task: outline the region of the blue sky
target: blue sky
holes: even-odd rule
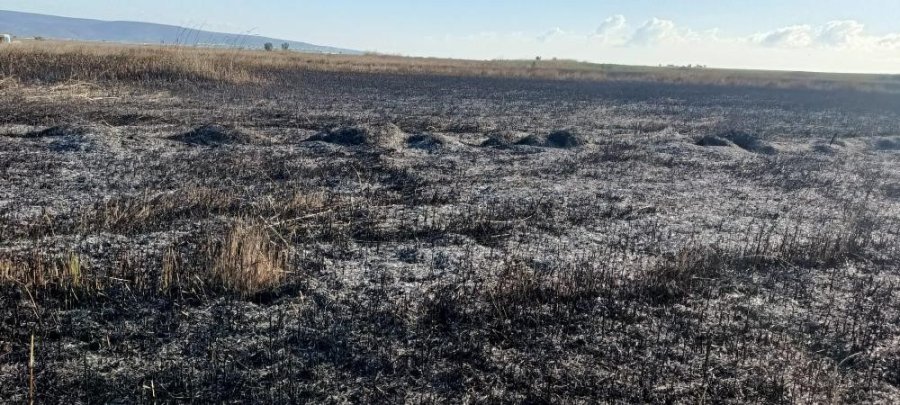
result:
[[[697,63],[715,66],[833,71],[900,72],[900,1],[896,0],[763,0],[747,1],[725,0],[572,0],[568,1],[518,0],[381,0],[375,1],[187,0],[5,0],[0,8],[86,18],[147,21],[229,32],[247,32],[326,45],[410,55],[482,58],[560,57],[601,62],[642,64]]]

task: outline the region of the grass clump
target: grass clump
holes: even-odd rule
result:
[[[268,228],[251,223],[238,222],[227,229],[223,238],[210,241],[208,247],[209,269],[212,282],[229,290],[245,295],[250,295],[276,287],[286,278],[288,261],[287,252],[271,240]]]

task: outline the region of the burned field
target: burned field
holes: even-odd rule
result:
[[[900,95],[892,93],[679,84],[286,70],[272,80],[255,84],[210,80],[41,81],[6,77],[0,92],[0,402],[176,402],[732,402],[897,402],[900,392]]]

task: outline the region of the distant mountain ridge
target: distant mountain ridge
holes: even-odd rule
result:
[[[107,21],[0,10],[0,34],[5,33],[20,37],[42,37],[50,39],[63,39],[89,41],[101,41],[140,44],[175,44],[220,47],[262,48],[265,43],[273,43],[277,49],[282,43],[288,43],[291,50],[306,52],[327,53],[360,54],[360,51],[311,44],[303,42],[241,34],[233,34],[198,30],[177,26],[153,23],[120,21]]]

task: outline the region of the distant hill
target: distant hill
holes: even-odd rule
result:
[[[183,27],[153,23],[118,21],[105,21],[64,17],[0,10],[0,33],[8,33],[22,38],[41,37],[52,39],[63,39],[89,41],[99,41],[140,44],[170,44],[193,45],[216,47],[229,47],[262,48],[266,42],[271,42],[278,48],[283,43],[289,43],[291,50],[306,52],[327,53],[360,54],[362,52],[294,41],[249,35],[222,33],[196,30]]]

